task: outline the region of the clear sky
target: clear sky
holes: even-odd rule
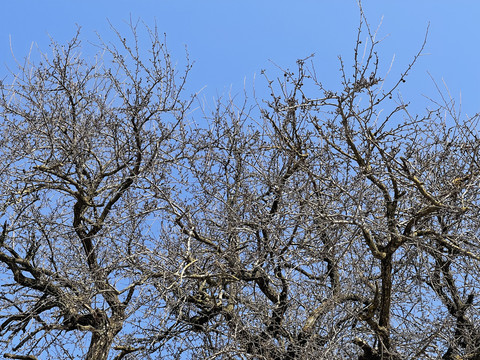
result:
[[[15,57],[25,57],[33,41],[42,50],[48,51],[49,36],[63,43],[74,35],[77,24],[82,26],[84,38],[93,39],[95,30],[107,39],[112,36],[107,19],[115,26],[121,28],[129,18],[140,18],[150,25],[157,23],[160,32],[166,32],[169,46],[180,61],[183,56],[182,48],[186,45],[195,64],[189,84],[191,92],[207,86],[203,93],[208,100],[219,94],[242,92],[244,80],[248,89],[252,87],[254,75],[257,74],[256,87],[260,93],[264,86],[259,75],[261,69],[267,68],[272,76],[282,75],[275,71],[270,60],[283,67],[294,68],[296,59],[315,53],[316,68],[321,78],[328,82],[339,78],[337,54],[351,60],[358,22],[358,8],[355,0],[236,0],[52,0],[0,0],[0,77],[6,73],[5,65],[12,64],[10,38]],[[479,67],[480,1],[414,0],[364,0],[363,5],[370,23],[375,27],[383,20],[380,34],[387,37],[378,51],[385,66],[389,65],[395,53],[394,73],[402,70],[419,48],[423,40],[428,23],[430,23],[429,40],[423,57],[401,91],[406,100],[420,100],[422,94],[435,96],[428,70],[439,83],[444,79],[453,95],[458,99],[461,91],[464,112],[470,115],[480,111],[480,72]]]

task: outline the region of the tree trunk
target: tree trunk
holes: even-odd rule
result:
[[[89,349],[85,360],[107,360],[116,332],[112,332],[111,330],[106,330],[105,332],[97,331],[92,333]]]
[[[390,316],[391,306],[392,284],[392,255],[387,255],[387,257],[382,260],[381,267],[382,288],[381,299],[381,305],[379,321],[381,345],[381,354],[386,358],[390,358],[389,354],[391,349],[390,338]],[[384,350],[386,350],[387,354],[384,354]]]

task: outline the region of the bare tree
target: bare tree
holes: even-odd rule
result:
[[[461,120],[453,100],[440,92],[440,102],[430,102],[424,115],[412,115],[408,106],[397,93],[423,50],[425,42],[398,79],[393,81],[380,74],[376,33],[371,31],[362,14],[351,75],[341,59],[341,89],[334,91],[325,88],[307,59],[298,61],[298,71],[283,70],[283,77],[272,80],[265,75],[272,98],[266,102],[237,104],[231,99],[221,102],[210,118],[208,128],[196,128],[196,134],[186,141],[191,149],[183,183],[183,196],[170,205],[177,228],[169,251],[170,259],[178,259],[177,279],[160,287],[172,290],[165,294],[177,310],[176,319],[198,336],[176,345],[192,357],[207,358],[298,359],[437,359],[478,358],[480,354],[477,295],[479,248],[477,217],[479,200],[478,116]],[[170,228],[161,236],[168,237],[176,230]]]
[[[129,42],[117,33],[117,44],[100,43],[100,53],[91,63],[82,57],[79,33],[66,45],[52,43],[52,54],[42,54],[37,65],[26,60],[10,85],[1,85],[1,95],[3,140],[1,144],[2,178],[1,186],[3,229],[1,237],[2,289],[0,298],[2,343],[14,353],[25,351],[29,355],[42,354],[51,358],[71,358],[79,354],[88,359],[107,359],[115,339],[125,326],[128,319],[136,318],[139,311],[153,305],[160,308],[156,300],[143,293],[141,288],[146,279],[132,266],[150,246],[151,239],[143,234],[151,213],[157,211],[163,202],[149,190],[152,182],[160,189],[172,165],[182,154],[182,148],[176,139],[189,105],[181,95],[190,64],[183,75],[179,76],[161,39],[155,31],[147,29],[144,34],[150,40],[148,51],[141,51],[136,23],[131,25],[133,42]],[[136,349],[126,340],[118,343],[116,360]]]
[[[463,120],[448,92],[439,91],[440,101],[430,101],[424,115],[414,115],[397,91],[407,79],[425,44],[396,81],[379,72],[378,40],[362,13],[351,70],[341,61],[341,87],[328,90],[317,77],[312,58],[297,61],[297,71],[283,70],[279,78],[264,77],[272,98],[262,101],[225,99],[202,121],[188,121],[186,114],[190,104],[181,97],[186,73],[178,79],[165,48],[155,32],[150,31],[150,62],[143,61],[135,26],[133,47],[118,33],[119,47],[103,43],[104,59],[89,66],[77,53],[78,36],[66,48],[55,44],[53,60],[43,59],[40,65],[25,64],[12,85],[2,85],[3,130],[1,187],[3,226],[0,257],[3,267],[0,331],[6,358],[29,359],[40,357],[103,359],[362,359],[480,359],[479,299],[479,156],[478,115]]]

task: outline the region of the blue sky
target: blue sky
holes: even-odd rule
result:
[[[150,25],[157,23],[160,32],[166,32],[169,47],[181,61],[185,44],[195,65],[189,81],[189,90],[194,91],[207,86],[203,93],[207,100],[227,92],[241,93],[245,82],[247,89],[252,89],[255,73],[257,77],[255,84],[258,93],[262,94],[265,84],[259,75],[261,69],[268,69],[271,77],[280,76],[269,60],[285,68],[294,68],[296,59],[315,53],[316,68],[321,79],[333,83],[339,80],[337,54],[351,60],[358,22],[358,8],[355,0],[299,0],[295,1],[229,0],[131,0],[76,0],[13,0],[1,2],[0,41],[0,77],[6,73],[5,65],[11,65],[10,38],[15,56],[23,59],[33,42],[42,50],[48,51],[49,36],[63,43],[74,35],[77,23],[82,27],[84,39],[95,39],[95,30],[107,39],[112,36],[107,19],[115,26],[121,29],[129,18],[140,18]],[[478,61],[480,50],[478,43],[480,32],[480,1],[414,0],[364,0],[363,6],[371,25],[375,27],[383,20],[380,34],[387,37],[378,50],[385,67],[395,54],[393,73],[402,71],[422,44],[428,22],[430,26],[429,38],[425,53],[401,90],[404,99],[423,103],[421,95],[435,96],[434,88],[427,71],[440,83],[445,80],[453,96],[458,99],[461,91],[464,112],[470,115],[480,111],[480,72]]]
[[[7,75],[6,66],[13,66],[11,48],[18,59],[26,57],[33,42],[43,51],[48,51],[50,37],[60,42],[66,42],[75,34],[77,25],[82,26],[84,39],[96,39],[95,31],[107,39],[113,35],[107,20],[120,29],[125,28],[124,21],[140,18],[151,27],[156,23],[160,32],[166,32],[169,47],[180,62],[184,55],[183,48],[187,46],[191,58],[195,63],[188,85],[189,91],[194,92],[206,86],[203,95],[207,100],[229,92],[242,93],[244,85],[251,90],[255,74],[257,94],[265,95],[265,84],[260,75],[261,69],[268,69],[270,77],[281,76],[269,60],[285,68],[294,68],[296,59],[315,53],[315,64],[319,78],[334,85],[339,79],[337,55],[341,55],[347,60],[352,58],[359,16],[356,0],[112,0],[0,0],[0,79]],[[480,111],[480,20],[480,0],[363,0],[363,6],[370,23],[374,28],[383,20],[379,36],[386,37],[378,49],[384,67],[388,66],[395,54],[393,74],[401,72],[420,48],[429,22],[430,27],[427,45],[422,57],[400,90],[407,101],[415,102],[418,110],[429,103],[421,95],[437,97],[428,72],[440,83],[444,79],[454,97],[459,99],[461,93],[464,112],[470,116]]]

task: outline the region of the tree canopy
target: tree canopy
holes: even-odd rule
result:
[[[52,42],[52,53],[35,62],[28,59],[0,87],[0,215],[2,222],[0,241],[0,348],[5,358],[20,359],[274,359],[480,359],[479,295],[480,227],[478,220],[480,193],[478,116],[462,118],[453,99],[440,91],[440,101],[428,101],[424,113],[414,114],[398,92],[423,50],[424,44],[396,80],[380,72],[379,42],[362,14],[351,68],[340,59],[341,88],[329,90],[316,75],[314,58],[297,60],[296,71],[282,70],[278,75],[263,74],[271,97],[264,99],[220,99],[211,113],[192,111],[197,97],[184,92],[191,64],[177,70],[163,39],[153,30],[132,25],[129,36],[115,31],[117,43],[98,42],[98,57],[82,56],[80,33],[65,45]],[[140,45],[139,37],[150,39],[147,49]]]

